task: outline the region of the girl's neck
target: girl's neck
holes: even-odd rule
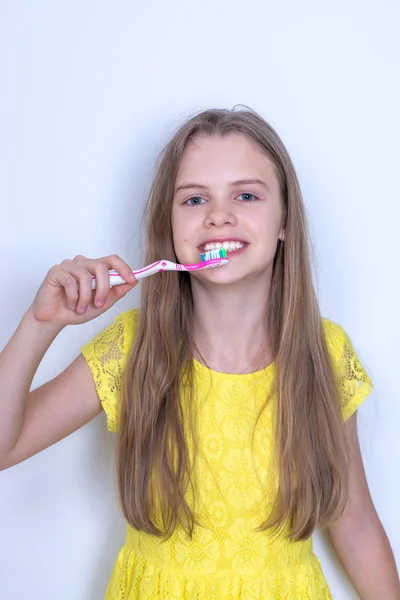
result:
[[[267,288],[264,280],[261,285],[243,287],[234,290],[224,286],[205,286],[196,281],[192,283],[194,310],[193,330],[194,352],[195,358],[213,370],[226,373],[252,373],[265,367],[273,361],[269,345],[267,322],[267,313],[269,293],[269,284]]]

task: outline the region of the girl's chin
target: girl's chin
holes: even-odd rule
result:
[[[231,270],[223,272],[229,265],[223,265],[223,266],[212,268],[214,269],[209,269],[191,273],[192,276],[206,282],[217,285],[227,285],[239,283],[243,281],[244,282],[248,273],[244,273],[232,272]]]
[[[258,280],[265,283],[265,277],[268,276],[271,266],[270,264],[260,264],[256,265],[252,264],[250,269],[244,264],[235,264],[233,260],[232,263],[191,273],[191,276],[202,281],[217,285],[232,285],[242,283],[249,286],[250,281],[254,283]]]

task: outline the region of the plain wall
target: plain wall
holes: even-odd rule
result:
[[[381,3],[356,0],[327,3],[314,0],[273,2],[225,0],[146,2],[77,0],[0,2],[0,193],[1,211],[0,346],[4,346],[33,299],[38,286],[52,265],[77,254],[95,257],[117,252],[135,268],[141,265],[138,231],[141,210],[152,178],[155,158],[170,134],[181,121],[199,109],[245,104],[259,111],[280,133],[293,159],[301,183],[315,247],[321,314],[339,323],[347,330],[376,387],[359,411],[359,426],[367,475],[373,499],[398,561],[400,557],[399,488],[399,310],[399,196],[398,171],[400,128],[399,115],[399,5],[395,0]],[[16,600],[95,600],[102,598],[118,551],[124,540],[124,524],[114,501],[111,438],[102,415],[72,436],[20,465],[0,473],[0,597]],[[47,353],[34,380],[34,387],[61,372],[84,344],[119,313],[138,304],[137,288],[105,315],[85,325],[64,330]],[[357,598],[323,535],[315,535],[315,547],[336,600]]]

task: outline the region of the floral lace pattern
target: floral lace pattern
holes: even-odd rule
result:
[[[274,363],[254,374],[228,375],[211,371],[194,360],[195,380],[194,410],[197,418],[198,453],[195,467],[196,499],[188,497],[198,523],[191,541],[181,528],[177,528],[169,540],[165,542],[154,536],[127,527],[126,541],[118,556],[107,591],[106,600],[163,599],[216,599],[220,600],[259,599],[282,600],[286,599],[311,600],[331,599],[330,593],[317,558],[313,552],[312,541],[292,542],[282,535],[254,531],[266,518],[275,494],[277,483],[271,460],[274,444],[273,419],[274,402],[272,398],[258,421],[253,437],[254,424],[274,378]],[[119,394],[123,372],[136,327],[138,313],[134,310],[123,313],[107,328],[82,349],[93,376],[97,390],[107,416],[110,431],[117,431]],[[371,389],[371,383],[343,329],[334,323],[324,319],[324,329],[329,350],[342,392],[344,420],[350,417]],[[183,394],[182,403],[184,409],[188,405]]]
[[[90,342],[80,349],[91,371],[97,392],[107,417],[108,429],[113,432],[117,431],[118,400],[121,389],[123,375],[130,349],[133,340],[137,315],[137,311],[127,311],[115,318],[114,324],[107,327]]]
[[[339,380],[341,392],[343,418],[346,420],[353,414],[364,399],[372,391],[372,383],[359,358],[352,345],[351,341],[345,331],[338,325],[324,318],[323,323],[329,352],[332,358],[332,362]]]

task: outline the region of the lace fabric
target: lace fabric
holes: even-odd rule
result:
[[[277,478],[272,467],[272,456],[274,445],[273,418],[274,402],[270,402],[259,419],[252,439],[255,421],[274,378],[274,363],[254,374],[228,375],[209,370],[195,360],[195,381],[194,410],[197,417],[198,451],[195,470],[196,500],[193,504],[197,523],[192,541],[179,527],[167,542],[128,527],[125,544],[118,556],[109,584],[106,600],[163,599],[209,599],[232,600],[260,598],[278,600],[293,598],[304,600],[332,598],[317,558],[313,552],[311,539],[301,542],[291,542],[285,536],[287,530],[277,537],[268,532],[255,532],[255,528],[263,522],[273,501],[277,485]],[[93,376],[97,391],[107,416],[108,428],[115,432],[118,427],[118,404],[123,372],[136,329],[138,312],[133,310],[123,313],[107,328],[82,349]],[[343,419],[349,418],[369,392],[372,385],[344,329],[325,318],[323,324],[329,351],[341,388]],[[182,390],[183,407],[188,406]]]
[[[327,319],[323,319],[324,330],[331,359],[338,378],[341,392],[341,396],[342,414],[345,421],[352,416],[362,402],[372,389],[372,383],[357,354],[353,346],[349,337],[342,327]]]
[[[117,432],[117,424],[118,402],[122,384],[122,380],[131,345],[133,341],[137,320],[137,311],[133,310],[123,313],[115,318],[114,323],[104,329],[90,342],[80,349],[91,371],[97,392],[100,399],[107,418],[108,431]]]

